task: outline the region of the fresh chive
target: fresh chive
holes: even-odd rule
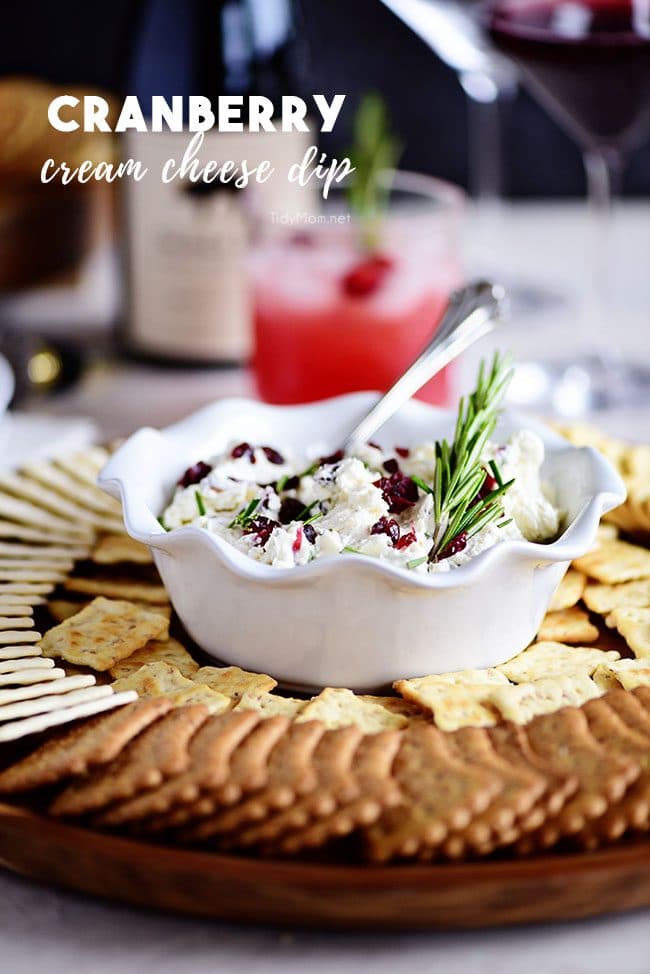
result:
[[[234,528],[238,526],[245,527],[252,518],[254,512],[260,503],[261,498],[254,498],[248,505],[247,507],[242,509],[228,525],[229,528]]]
[[[316,461],[313,463],[301,473],[297,475],[300,480],[304,477],[313,475],[320,465],[320,461]]]
[[[319,511],[310,517],[303,521],[304,525],[311,524],[323,516],[323,513]]]
[[[346,546],[341,550],[344,552],[360,554],[362,553],[357,549],[350,546]]]
[[[170,530],[165,523],[163,516],[161,514],[161,516],[157,518],[157,520],[159,524],[163,529],[164,530],[168,532]]]
[[[313,501],[310,505],[306,506],[296,519],[300,521],[305,521],[310,518],[311,514],[311,510],[318,504],[318,501]]]
[[[407,569],[414,569],[425,563],[428,559],[427,555],[415,559],[409,560],[406,564]]]
[[[198,510],[200,515],[203,516],[206,514],[206,510],[204,502],[201,494],[197,489],[195,492],[195,498]]]
[[[289,478],[290,477],[286,474],[280,477],[277,481],[275,487],[276,493],[279,494],[283,491]]]

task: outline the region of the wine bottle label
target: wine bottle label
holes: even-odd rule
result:
[[[140,160],[148,171],[142,181],[128,180],[126,189],[129,296],[127,342],[134,350],[166,358],[202,362],[241,362],[250,357],[252,333],[252,301],[247,272],[247,248],[257,228],[265,231],[278,222],[278,214],[312,211],[316,193],[287,179],[291,165],[301,160],[312,138],[308,132],[272,132],[229,134],[208,131],[195,157],[197,169],[213,159],[219,165],[231,159],[238,166],[245,159],[249,169],[268,159],[274,171],[263,183],[251,178],[246,187],[237,189],[234,179],[228,183],[176,177],[165,183],[161,175],[169,158],[176,162],[171,171],[178,170],[191,138],[189,133],[129,133],[125,140],[125,157]]]

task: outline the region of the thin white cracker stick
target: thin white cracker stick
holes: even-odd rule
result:
[[[32,629],[34,625],[33,617],[29,616],[16,617],[15,615],[10,617],[5,616],[1,614],[3,610],[0,607],[0,631],[5,630]]]
[[[14,582],[0,584],[0,605],[4,596],[41,596],[49,594],[55,587],[54,583],[39,583]],[[45,600],[41,598],[37,602],[24,600],[28,604],[42,604]],[[15,601],[12,597],[11,601]]]
[[[23,644],[18,646],[4,646],[0,647],[0,660],[7,660],[31,657],[42,657],[42,651],[39,645],[27,645]]]
[[[58,725],[100,713],[132,702],[137,699],[137,694],[133,691],[124,691],[98,700],[78,705],[48,714],[29,718],[12,722],[0,728],[0,742],[10,741]]]
[[[33,607],[28,604],[21,604],[18,602],[8,602],[0,601],[0,614],[3,619],[14,617],[19,618],[29,618],[34,616]]]
[[[46,600],[42,595],[34,592],[34,586],[27,587],[29,591],[11,592],[7,592],[5,585],[0,586],[0,611],[2,611],[6,605],[28,607],[44,604]],[[21,585],[19,588],[23,589],[26,587]]]
[[[90,550],[89,546],[83,545],[70,546],[50,544],[26,544],[9,541],[0,541],[0,554],[1,558],[28,560],[31,564],[31,560],[45,560],[49,562],[73,562],[87,557]]]
[[[0,687],[34,684],[36,683],[63,679],[66,675],[65,670],[58,668],[40,668],[33,670],[29,670],[18,674],[14,673],[8,674],[0,674]]]
[[[79,522],[91,527],[96,527],[96,517],[93,513],[63,497],[55,491],[20,474],[9,471],[3,471],[0,475],[0,489],[20,499],[24,499],[48,511],[59,517],[63,517],[75,524]]]
[[[96,486],[98,475],[110,457],[109,451],[102,447],[94,446],[83,451],[52,458],[55,464],[74,478],[91,485]]]
[[[12,673],[27,670],[32,670],[41,668],[50,669],[54,668],[54,661],[39,657],[31,658],[15,658],[3,661],[0,661],[0,674]]]
[[[0,705],[45,696],[64,694],[70,691],[95,685],[96,679],[92,674],[79,674],[72,676],[66,676],[56,679],[55,681],[0,690]]]
[[[19,523],[14,521],[0,520],[0,538],[13,539],[40,544],[56,544],[73,548],[80,545],[84,539],[74,533],[70,534],[70,526],[66,525],[66,529],[60,530],[49,525],[42,527],[36,527],[26,523]],[[86,532],[83,537],[87,537]]]
[[[45,533],[56,533],[58,537],[63,534],[77,542],[81,540],[89,540],[93,537],[94,532],[91,526],[79,524],[78,519],[68,520],[53,513],[40,506],[16,498],[0,490],[0,516],[9,520],[15,520],[23,523],[32,528],[36,526]]]
[[[39,559],[12,558],[0,557],[0,570],[3,574],[10,573],[7,580],[17,580],[15,577],[18,572],[26,576],[28,572],[33,574],[39,572],[47,572],[47,580],[52,576],[57,576],[70,572],[74,566],[74,560],[70,559],[66,561],[59,560]],[[18,578],[23,577],[19,573]]]
[[[6,705],[0,707],[0,722],[61,710],[90,700],[99,699],[113,695],[112,688],[106,684],[79,689],[57,696],[47,696]]]
[[[59,565],[58,567],[49,569],[22,569],[10,568],[8,569],[0,568],[0,582],[15,583],[58,583],[64,581],[66,577],[66,573]]]
[[[35,631],[15,631],[0,631],[0,645],[16,645],[24,643],[36,643],[42,638],[41,634]]]
[[[62,497],[102,515],[108,514],[114,517],[121,517],[121,505],[96,485],[90,485],[72,477],[66,472],[49,462],[44,461],[26,463],[21,469],[22,474],[59,493]]]

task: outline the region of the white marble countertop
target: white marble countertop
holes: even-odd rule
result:
[[[373,971],[377,974],[430,974],[433,970],[453,974],[606,974],[619,970],[628,974],[647,974],[650,969],[650,915],[646,912],[560,925],[434,934],[335,934],[247,928],[138,911],[39,886],[4,872],[0,874],[0,974],[32,974],[45,968],[49,974],[148,974],[184,974],[240,969],[248,974],[267,971],[276,974]],[[128,364],[114,368],[99,367],[89,372],[80,387],[46,403],[48,416],[80,414],[95,419],[105,436],[120,435],[145,422],[163,426],[213,398],[252,391],[250,376],[242,371],[175,373]],[[527,277],[574,295],[584,272],[584,229],[578,204],[516,205],[508,215],[506,241],[494,260],[507,266],[512,277]],[[650,362],[650,277],[647,270],[650,253],[650,204],[639,203],[625,207],[617,227],[620,266],[617,285],[623,310],[615,325],[616,334],[626,349]],[[527,357],[554,347],[571,348],[576,339],[559,312],[514,322],[499,339]],[[597,420],[610,430],[634,438],[647,438],[650,425],[650,399],[636,407],[600,415]],[[474,368],[471,358],[461,369],[460,385]]]

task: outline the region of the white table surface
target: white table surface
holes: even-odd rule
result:
[[[426,974],[437,970],[446,974],[613,974],[647,974],[650,970],[650,916],[647,911],[589,921],[482,932],[456,932],[432,934],[334,934],[247,928],[136,911],[62,891],[43,888],[7,873],[0,874],[0,974],[28,974],[45,969],[51,974],[147,974],[179,974],[237,970],[278,974],[373,971],[377,974]],[[78,388],[47,403],[47,415],[83,415],[96,420],[105,436],[120,435],[143,423],[165,425],[213,398],[252,391],[251,378],[242,371],[177,373],[128,364],[117,368],[96,367]],[[579,205],[545,204],[514,206],[507,215],[500,247],[491,256],[515,278],[527,277],[575,296],[585,271],[585,230]],[[650,203],[626,205],[617,226],[619,313],[612,327],[625,349],[650,364]],[[552,313],[511,323],[497,343],[510,345],[518,355],[533,355],[552,348],[575,349],[578,337],[566,314]],[[599,423],[614,432],[647,440],[650,430],[650,395],[648,403],[598,416]],[[460,371],[459,385],[466,385],[475,365],[470,355]]]

